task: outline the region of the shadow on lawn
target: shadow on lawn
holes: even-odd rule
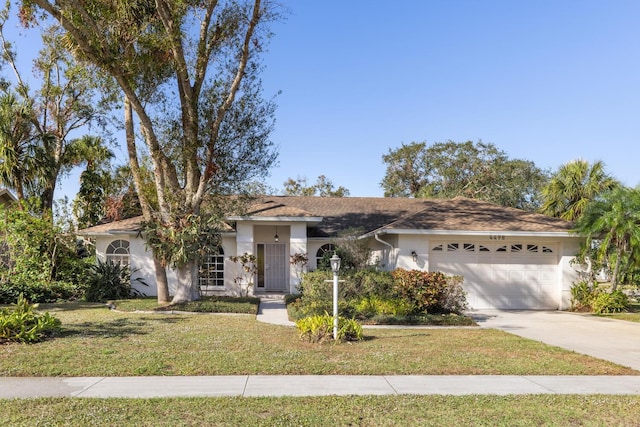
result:
[[[72,301],[70,302],[42,303],[38,304],[37,311],[44,312],[44,311],[53,312],[88,310],[107,310],[109,306],[103,303],[99,303],[79,301]]]
[[[154,317],[141,317],[136,319],[126,318],[120,318],[109,321],[96,323],[88,322],[81,323],[70,326],[64,326],[59,335],[61,337],[84,337],[107,338],[123,338],[128,336],[145,335],[149,334],[149,329],[155,323],[172,324],[185,321],[178,316]]]
[[[417,333],[409,334],[388,335],[380,336],[364,335],[363,340],[364,342],[380,340],[394,339],[417,338],[425,338],[430,336],[432,334],[426,333],[421,333],[415,332]]]

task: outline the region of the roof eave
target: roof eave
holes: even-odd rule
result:
[[[452,235],[475,236],[495,236],[518,237],[530,236],[541,237],[581,237],[573,232],[565,231],[560,231],[556,232],[548,231],[487,231],[461,230],[435,230],[413,229],[379,229],[365,234],[361,237],[366,237],[376,235],[392,234],[399,235],[431,235],[435,236]]]
[[[318,223],[322,221],[324,217],[302,217],[280,216],[231,216],[226,218],[227,220],[236,221],[244,221],[267,222],[301,222]]]

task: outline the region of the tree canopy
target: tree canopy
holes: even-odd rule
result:
[[[575,230],[586,237],[586,241],[582,251],[584,256],[591,256],[595,254],[595,258],[599,265],[612,266],[611,283],[612,291],[615,291],[619,283],[619,277],[628,270],[640,265],[640,189],[634,189],[621,186],[616,187],[602,194],[596,199],[587,204],[582,214],[576,221]]]
[[[575,160],[561,166],[542,189],[542,197],[543,203],[539,211],[549,216],[557,217],[572,221],[578,220],[589,203],[598,199],[600,195],[614,188],[620,184],[606,172],[604,164],[599,160],[591,164],[585,160]]]
[[[94,0],[63,1],[23,0],[22,16],[27,20],[36,20],[36,8],[54,18],[64,28],[67,45],[77,57],[98,67],[115,81],[123,95],[126,111],[129,107],[135,114],[145,148],[152,160],[157,211],[151,208],[140,190],[144,185],[139,166],[140,150],[135,139],[127,135],[129,162],[145,217],[147,240],[157,257],[176,268],[178,279],[174,302],[199,298],[198,279],[198,252],[190,249],[206,244],[197,240],[222,226],[220,217],[203,217],[201,206],[206,197],[227,192],[235,183],[264,175],[276,159],[276,152],[268,138],[273,126],[274,103],[261,97],[259,55],[270,35],[265,25],[278,15],[274,5],[270,0],[177,2],[169,0],[126,2]]]
[[[11,42],[4,37],[4,28],[9,16],[10,6],[8,2],[0,12],[0,49],[3,65],[13,71],[12,81],[3,75],[2,94],[2,115],[11,114],[14,118],[5,123],[0,144],[0,161],[3,171],[2,183],[15,191],[19,199],[24,200],[31,197],[39,199],[39,206],[44,211],[50,211],[53,207],[55,190],[61,176],[68,174],[73,168],[87,162],[94,153],[95,143],[90,148],[86,143],[90,126],[97,127],[102,131],[103,138],[93,140],[102,146],[105,142],[106,130],[103,126],[106,112],[106,105],[100,97],[98,80],[93,69],[77,62],[63,47],[61,33],[56,25],[48,25],[42,31],[42,48],[33,63],[32,72],[40,83],[40,88],[31,88],[27,85],[23,70],[18,67],[17,58],[18,53]]]
[[[335,188],[333,182],[324,175],[320,175],[317,179],[315,184],[308,184],[307,177],[299,177],[295,180],[290,177],[284,184],[284,194],[288,196],[309,196],[332,197],[344,197],[349,195],[350,193],[348,189],[342,186]]]
[[[426,142],[413,142],[391,150],[381,158],[386,165],[385,177],[381,183],[386,197],[449,198],[460,196],[490,201],[505,206],[509,206],[529,210],[536,210],[539,205],[539,190],[548,178],[547,173],[530,161],[509,158],[506,153],[489,143],[467,141],[462,143],[449,141],[428,146]]]

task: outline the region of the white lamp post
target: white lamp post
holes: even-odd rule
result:
[[[338,334],[338,274],[340,267],[341,259],[334,253],[330,260],[331,268],[333,272],[333,336],[334,340],[337,340]]]

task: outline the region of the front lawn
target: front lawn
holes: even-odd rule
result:
[[[634,303],[630,303],[626,312],[613,313],[601,314],[596,315],[596,316],[609,318],[613,319],[629,321],[634,322],[640,322],[640,303],[636,302],[632,302]]]
[[[404,396],[364,396],[281,398],[236,398],[108,399],[56,398],[0,400],[3,409],[0,413],[0,425],[12,426],[71,425],[80,427],[97,425],[174,426],[294,426],[514,426],[636,426],[640,417],[640,396],[570,396],[548,395],[520,396]]]
[[[637,371],[495,330],[479,329],[365,329],[365,341],[356,343],[332,344],[311,344],[299,340],[296,328],[258,323],[253,315],[220,315],[117,312],[98,304],[66,304],[45,307],[62,321],[62,334],[55,339],[32,345],[9,344],[0,346],[0,376],[107,376],[172,375],[297,374],[352,374],[500,375],[637,375]]]

